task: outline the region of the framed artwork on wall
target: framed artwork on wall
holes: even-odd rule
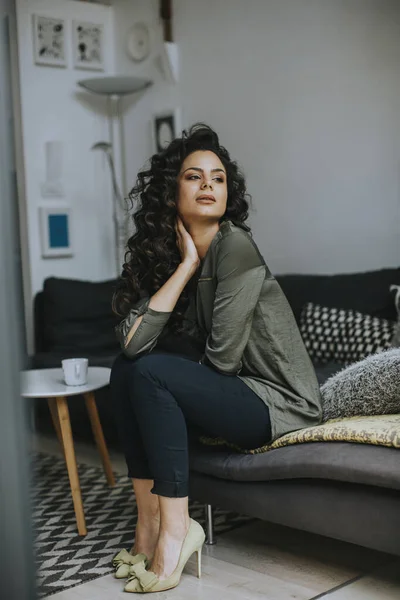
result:
[[[63,19],[33,14],[32,16],[33,32],[33,42],[34,58],[35,64],[49,66],[67,67],[66,51],[65,20]]]
[[[65,257],[74,255],[71,242],[70,217],[70,208],[59,206],[43,206],[39,208],[40,218],[42,257],[46,258],[53,257]]]
[[[74,20],[72,25],[73,27],[73,43],[74,67],[78,69],[104,71],[104,29],[102,24],[98,24]]]
[[[181,122],[181,116],[179,107],[174,109],[162,112],[154,115],[151,124],[153,147],[153,152],[158,153],[163,149],[174,139],[180,136],[182,131]]]

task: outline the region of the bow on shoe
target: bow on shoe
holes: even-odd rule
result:
[[[156,574],[151,571],[147,571],[143,562],[135,564],[129,568],[130,576],[124,589],[128,592],[130,591],[135,592],[139,591],[148,592],[160,581]]]
[[[131,563],[130,559],[133,558],[133,555],[129,553],[126,549],[122,550],[116,554],[112,560],[112,565],[116,568],[123,564],[131,564]]]
[[[128,577],[130,567],[141,563],[145,566],[147,566],[148,560],[145,554],[141,553],[134,555],[130,554],[125,548],[118,553],[113,557],[112,563],[116,570],[115,575],[116,578],[123,578]]]

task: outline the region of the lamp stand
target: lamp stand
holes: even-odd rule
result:
[[[122,97],[143,90],[153,83],[149,80],[137,77],[117,76],[108,76],[79,81],[78,85],[93,93],[104,95],[107,99],[107,112],[109,132],[109,142],[100,142],[94,145],[92,149],[101,149],[107,153],[112,176],[113,194],[113,212],[117,276],[119,275],[124,261],[125,247],[128,235],[128,212],[124,202],[127,192],[126,151],[125,146],[125,137],[122,106]],[[113,153],[116,147],[115,142],[114,111],[117,118],[119,143],[118,153],[119,177],[115,175],[115,163]],[[121,183],[118,187],[117,178]]]

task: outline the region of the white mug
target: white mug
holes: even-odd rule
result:
[[[83,385],[87,382],[88,364],[88,358],[73,358],[71,359],[65,359],[61,361],[63,370],[65,383],[69,386],[76,386]]]

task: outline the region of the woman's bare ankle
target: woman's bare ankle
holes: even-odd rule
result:
[[[181,515],[180,517],[170,521],[165,519],[164,519],[162,528],[160,531],[160,535],[165,535],[174,538],[178,540],[184,539],[187,533],[190,526],[190,519],[189,515]]]
[[[132,554],[144,553],[150,560],[152,558],[158,540],[160,528],[160,521],[159,517],[153,517],[149,518],[144,518],[138,519],[135,534],[135,541],[131,551]]]

